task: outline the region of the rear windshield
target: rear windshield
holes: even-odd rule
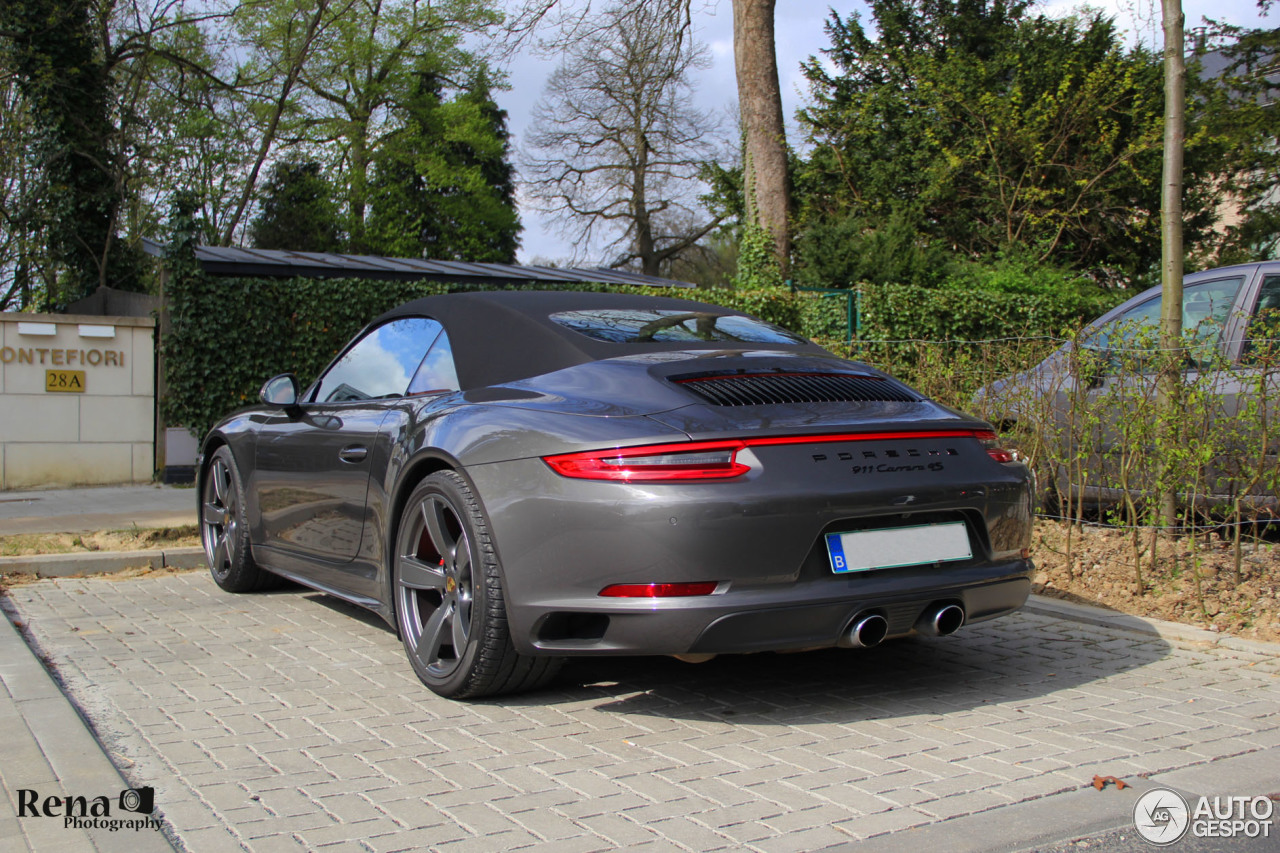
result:
[[[780,328],[751,317],[718,315],[714,313],[651,309],[595,309],[551,314],[550,319],[561,325],[598,340],[617,343],[673,342],[739,342],[777,344],[807,344],[806,340]]]

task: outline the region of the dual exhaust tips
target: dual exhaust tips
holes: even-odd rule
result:
[[[872,612],[859,615],[851,622],[840,642],[841,646],[857,648],[869,648],[878,645],[886,638],[888,631],[888,623],[884,616],[878,613]],[[919,633],[930,636],[947,636],[958,630],[965,623],[965,613],[963,608],[955,604],[940,604],[926,609],[916,622],[915,629]]]

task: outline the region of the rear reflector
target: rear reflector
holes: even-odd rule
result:
[[[719,582],[694,582],[690,583],[614,584],[602,589],[598,596],[609,597],[648,598],[701,596],[713,594]]]

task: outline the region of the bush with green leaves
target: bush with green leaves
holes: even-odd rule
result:
[[[744,290],[757,290],[779,286],[783,282],[781,271],[777,262],[773,237],[765,228],[753,223],[743,223],[738,252],[737,269],[732,282],[734,288]]]
[[[795,282],[801,286],[847,288],[862,284],[909,284],[923,286],[940,286],[957,270],[959,263],[954,252],[939,243],[929,241],[901,211],[895,211],[888,217],[863,217],[851,215],[835,220],[820,219],[807,223],[796,236]]]
[[[1028,294],[942,289],[902,285],[863,286],[861,300],[861,341],[895,369],[907,369],[915,362],[915,342],[977,341],[1042,336],[1063,337],[1104,313],[1125,296],[1113,293],[1081,294],[1070,290]]]

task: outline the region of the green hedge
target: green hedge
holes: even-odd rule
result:
[[[832,350],[872,364],[891,373],[937,401],[962,409],[970,408],[973,392],[998,378],[1009,376],[1036,364],[1057,347],[1060,342],[1125,298],[1125,294],[1083,296],[1068,292],[1030,295],[988,291],[964,291],[900,285],[863,286],[861,304],[861,336],[846,349],[843,335],[834,339],[812,334]]]
[[[983,340],[1041,335],[1064,336],[1103,313],[1128,294],[1082,296],[1072,293],[1027,295],[988,291],[956,291],[901,285],[864,286],[862,304],[862,337],[869,340],[892,341]]]
[[[162,404],[167,423],[186,425],[202,436],[219,417],[236,408],[253,403],[262,382],[276,373],[293,372],[305,386],[312,381],[348,339],[372,318],[402,302],[459,288],[440,283],[339,279],[214,279],[201,273],[193,258],[171,256],[168,290],[171,327],[164,342],[166,392]],[[1059,333],[1098,314],[1103,307],[1081,299],[961,293],[904,286],[867,286],[862,297],[863,341],[949,340]],[[696,299],[750,313],[778,325],[841,348],[846,338],[846,302],[844,297],[792,292],[784,288],[746,290],[618,287],[615,285],[567,285],[557,289],[628,292]],[[864,356],[890,369],[908,369],[915,350],[909,345],[863,346]]]

